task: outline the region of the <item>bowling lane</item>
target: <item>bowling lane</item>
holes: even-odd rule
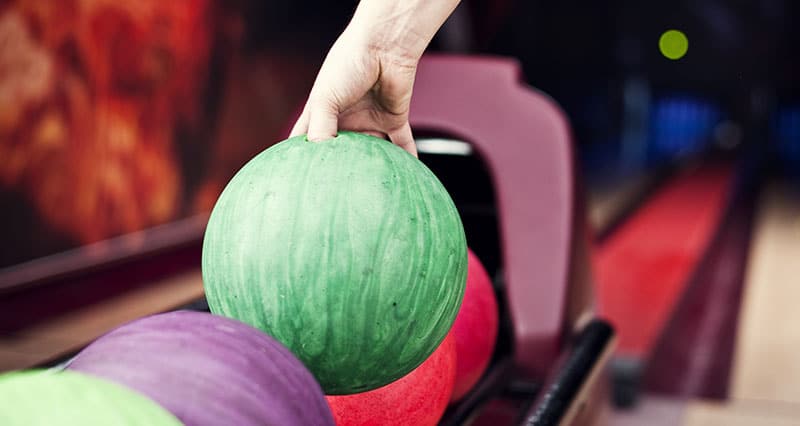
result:
[[[748,426],[752,425],[771,426],[781,426],[798,425],[800,412],[799,406],[765,401],[753,401],[729,403],[723,403],[700,400],[690,402],[687,406],[683,422],[683,426]]]
[[[645,385],[648,391],[685,398],[699,398],[722,399],[727,398],[737,325],[740,310],[745,270],[749,252],[753,218],[755,212],[757,181],[747,159],[739,168],[732,196],[724,218],[708,250],[701,258],[672,316],[658,340],[647,368]]]
[[[588,195],[588,210],[589,220],[592,228],[598,236],[605,234],[621,220],[655,187],[660,175],[657,171],[653,170],[623,179],[617,179],[611,182],[597,184],[589,188]]]
[[[682,399],[648,395],[633,409],[613,412],[607,425],[614,426],[748,426],[752,425],[781,426],[798,425],[800,417],[800,405],[788,403],[771,401],[724,401],[705,399]]]
[[[797,304],[800,299],[800,197],[796,192],[792,194],[783,186],[774,183],[762,195],[748,267],[743,305],[736,347],[731,396],[738,399],[752,399],[796,402],[800,403],[800,365],[798,358],[800,351],[800,309]]]

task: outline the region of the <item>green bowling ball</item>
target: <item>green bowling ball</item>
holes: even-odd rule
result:
[[[112,426],[172,426],[181,424],[174,416],[151,400],[133,391],[119,385],[96,378],[71,371],[55,371],[34,370],[30,371],[6,373],[0,376],[0,426]]]
[[[313,373],[327,394],[350,394],[374,389],[400,378],[421,364],[441,343],[453,323],[461,303],[466,283],[467,249],[462,222],[448,193],[432,172],[416,158],[386,140],[351,132],[341,132],[336,138],[320,142],[309,142],[301,135],[276,144],[253,158],[233,177],[217,201],[208,224],[203,245],[202,266],[205,289],[212,312],[240,320],[267,332],[288,347]]]

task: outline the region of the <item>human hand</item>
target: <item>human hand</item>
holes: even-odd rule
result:
[[[302,113],[292,131],[291,136],[306,134],[309,141],[320,141],[336,136],[338,129],[357,131],[387,138],[416,157],[416,149],[408,120],[409,108],[418,61],[435,33],[458,4],[460,0],[405,0],[401,2],[381,0],[361,0],[351,23],[330,50],[321,68]]]
[[[408,119],[410,103],[418,58],[389,50],[370,42],[369,38],[346,31],[331,48],[321,68],[304,109],[291,133],[292,137],[305,133],[310,141],[318,141],[333,138],[339,128],[356,131],[387,138],[416,157],[417,153]]]

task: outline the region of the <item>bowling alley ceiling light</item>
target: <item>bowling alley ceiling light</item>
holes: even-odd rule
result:
[[[672,60],[677,60],[682,58],[688,52],[688,39],[684,33],[678,30],[672,29],[666,31],[660,36],[659,43],[659,49],[663,56]]]

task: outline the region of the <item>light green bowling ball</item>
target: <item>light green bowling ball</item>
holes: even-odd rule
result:
[[[31,370],[0,375],[0,425],[11,426],[172,426],[181,424],[173,415],[146,397],[119,385],[76,372],[62,371]]]

